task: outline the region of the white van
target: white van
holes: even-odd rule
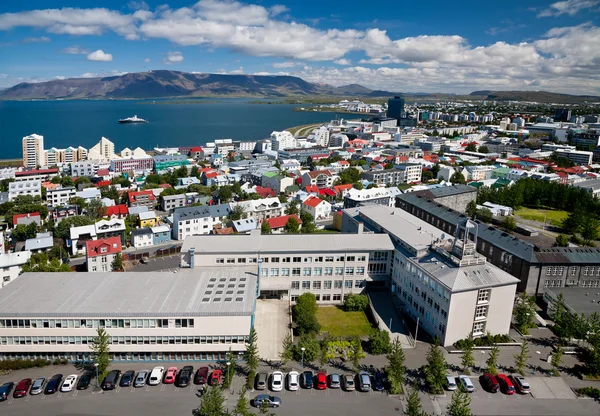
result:
[[[165,369],[161,366],[156,366],[152,371],[148,380],[148,384],[151,385],[157,385],[161,383],[162,381]]]

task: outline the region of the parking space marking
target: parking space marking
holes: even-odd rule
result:
[[[46,395],[44,394],[43,393],[41,400],[45,400],[46,399]]]
[[[62,392],[60,392],[59,391],[58,396],[59,399],[62,398]]]
[[[28,402],[30,401],[31,396],[29,395],[27,395],[25,401]]]
[[[165,391],[166,386],[165,384],[161,384],[160,392],[161,391]]]
[[[14,399],[15,398],[11,396],[8,401],[8,403],[9,405],[13,403]]]
[[[146,385],[146,391],[150,391],[150,386],[148,385]]]
[[[116,390],[116,394],[120,393],[121,387],[119,386],[117,386]]]
[[[75,392],[73,394],[74,397],[78,395],[78,390],[75,390]]]

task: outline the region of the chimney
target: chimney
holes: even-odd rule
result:
[[[362,222],[358,222],[357,227],[357,234],[363,234],[364,232],[364,223]]]

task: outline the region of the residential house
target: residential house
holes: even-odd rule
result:
[[[102,220],[98,221],[95,225],[98,238],[119,237],[122,244],[125,244],[125,240],[126,228],[124,219],[118,219],[114,219],[106,220]]]
[[[191,176],[193,177],[190,177],[178,178],[178,182],[177,186],[187,187],[194,184],[201,184],[201,181],[196,177]]]
[[[353,187],[353,185],[351,184],[342,184],[340,185],[335,185],[334,184],[333,189],[337,196],[341,197],[345,197]]]
[[[91,202],[93,200],[101,200],[101,191],[97,188],[93,187],[95,188],[87,188],[75,193],[75,197],[80,198],[81,198],[87,203]]]
[[[71,255],[84,254],[86,253],[86,245],[87,241],[97,240],[96,226],[93,224],[83,226],[71,227],[69,231],[70,232],[70,236],[67,240],[66,244],[71,253]]]
[[[54,221],[56,225],[66,218],[77,216],[80,208],[76,205],[70,205],[63,207],[53,207],[50,212],[50,214]]]
[[[228,204],[220,204],[222,205],[203,206],[199,206],[180,208],[175,209],[173,215],[173,229],[172,234],[174,240],[184,240],[187,236],[197,235],[210,234],[216,224],[220,224],[225,221],[231,212],[231,206]]]
[[[146,211],[148,212],[143,212],[138,214],[139,221],[140,227],[152,227],[157,225],[158,221],[158,219],[154,211]]]
[[[150,208],[154,208],[156,198],[152,190],[145,190],[147,191],[129,192],[128,196],[129,200],[129,207],[135,207],[144,206]]]
[[[294,180],[290,177],[284,176],[276,172],[268,171],[263,174],[261,180],[261,186],[264,187],[273,189],[277,194],[283,193],[288,186],[294,185]]]
[[[105,239],[101,239],[93,241],[87,241],[86,246],[87,272],[107,272],[113,270],[113,263],[117,254],[122,252],[121,238],[115,237]]]
[[[268,198],[277,196],[277,192],[267,187],[256,186],[254,190],[254,193],[258,194],[261,198]]]
[[[264,219],[279,216],[283,214],[283,208],[281,203],[277,197],[272,197],[263,199],[243,201],[231,204],[232,208],[237,205],[237,206],[241,206],[248,218],[255,219],[260,222]]]
[[[51,231],[46,233],[37,233],[36,237],[25,241],[25,250],[31,252],[32,254],[40,252],[44,252],[50,250],[54,244],[53,235]]]
[[[128,210],[128,214],[131,215],[138,215],[142,212],[146,212],[150,210],[149,209],[147,206],[136,206],[134,207],[129,207]]]
[[[269,218],[264,221],[268,223],[273,234],[279,234],[283,233],[285,226],[290,218],[295,217],[298,222],[301,226],[302,222],[301,219],[297,215],[293,214],[294,215],[284,215],[282,216]]]
[[[395,165],[399,168],[367,171],[362,173],[361,178],[369,182],[381,186],[396,185],[404,183],[421,182],[422,165],[418,164],[404,164],[402,165]]]
[[[328,202],[315,196],[311,196],[302,202],[301,209],[306,211],[312,215],[315,220],[329,217],[331,215],[331,211],[332,205]]]
[[[123,219],[127,217],[128,213],[128,209],[126,205],[124,204],[118,204],[120,205],[116,205],[107,207],[104,217],[107,217],[111,219]]]
[[[280,162],[280,166],[281,170],[286,171],[295,171],[300,170],[302,165],[301,165],[299,161],[295,159],[289,159],[285,160],[281,160]]]
[[[20,275],[22,267],[29,259],[31,255],[31,251],[25,251],[10,253],[5,253],[3,246],[0,250],[0,287],[4,287],[9,283],[14,280]],[[0,240],[4,242],[4,235],[0,233]]]
[[[60,187],[52,190],[47,190],[46,195],[46,200],[48,205],[53,206],[63,206],[68,204],[71,198],[75,197],[76,193],[75,187],[68,187],[64,188]]]
[[[16,182],[12,182],[8,184],[8,201],[12,201],[16,198],[20,196],[37,196],[41,197],[41,180],[35,180]]]
[[[244,218],[244,219],[233,221],[233,227],[235,231],[239,234],[248,233],[257,228],[257,221],[253,218]]]
[[[160,196],[161,203],[161,207],[162,211],[169,212],[174,209],[181,207],[186,206],[186,194],[175,194],[177,195]]]
[[[19,214],[13,215],[13,226],[15,227],[18,225],[27,225],[31,223],[35,223],[39,227],[41,224],[41,218],[38,212],[30,213]],[[0,250],[4,248],[0,246]]]
[[[199,147],[192,147],[187,155],[191,158],[197,160],[204,159],[205,155],[203,148],[198,146]]]
[[[312,186],[316,186],[319,188],[328,188],[333,186],[334,178],[333,174],[328,170],[322,170],[318,171],[308,171],[302,175],[302,187]]]
[[[171,240],[171,229],[166,225],[160,225],[162,226],[151,227],[152,233],[153,245],[157,245],[167,243]]]
[[[152,246],[153,244],[153,234],[151,228],[141,228],[135,229],[131,232],[131,242],[132,246],[136,248]]]

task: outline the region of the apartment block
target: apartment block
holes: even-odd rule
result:
[[[44,164],[44,141],[43,136],[36,134],[32,134],[27,136],[23,137],[22,142],[23,167],[27,168],[35,168]]]
[[[59,187],[60,188],[47,190],[46,195],[47,204],[51,206],[63,206],[68,204],[71,198],[75,197],[76,193],[76,189],[73,187],[69,187],[65,188]]]

